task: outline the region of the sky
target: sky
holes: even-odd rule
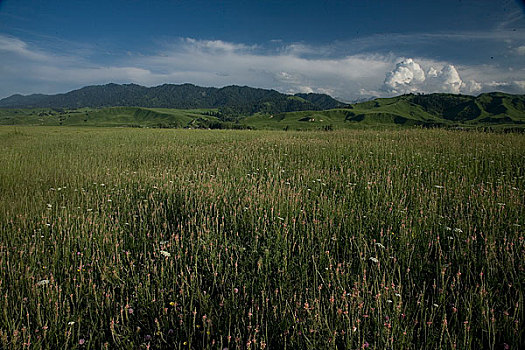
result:
[[[345,102],[410,93],[450,92],[474,95],[493,90],[525,95],[525,4],[523,0],[374,0],[241,0],[104,0],[0,0],[0,99],[14,94],[61,93],[85,86],[112,83],[134,83],[146,86],[189,83],[201,86],[243,85],[277,90],[284,93],[312,92],[329,94]]]

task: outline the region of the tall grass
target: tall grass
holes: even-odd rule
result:
[[[0,127],[0,348],[76,348],[80,349],[147,348],[275,349],[286,348],[397,348],[516,349],[525,346],[523,300],[525,288],[524,232],[525,218],[525,140],[524,136],[429,130],[307,132],[282,132]]]

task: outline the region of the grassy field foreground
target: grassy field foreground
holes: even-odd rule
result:
[[[282,348],[415,349],[429,348],[516,349],[525,347],[524,319],[525,267],[525,139],[523,135],[434,130],[292,132],[26,127],[0,127],[0,348],[73,348],[84,349],[145,348],[278,349]]]

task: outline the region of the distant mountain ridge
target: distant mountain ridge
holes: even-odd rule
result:
[[[387,98],[382,98],[346,105],[325,94],[301,94],[289,95],[270,90],[236,86],[217,88],[200,87],[191,84],[175,85],[168,84],[149,88],[133,84],[122,85],[109,84],[100,86],[90,86],[64,94],[52,95],[32,95],[28,96],[14,95],[0,101],[0,124],[115,126],[156,127],[283,129],[302,130],[325,130],[360,127],[411,127],[481,128],[525,131],[525,95],[514,95],[498,92],[486,93],[475,96],[440,93],[430,94],[410,94]]]
[[[168,84],[152,87],[146,87],[134,84],[126,84],[122,85],[111,83],[104,85],[89,86],[63,94],[49,95],[36,94],[27,96],[15,95],[0,100],[0,108],[77,108],[88,107],[95,108],[120,106],[124,107],[171,108],[185,109],[198,108],[228,108],[230,113],[281,112],[304,110],[318,110],[336,108],[346,106],[328,95],[320,94],[303,94],[289,95],[280,93],[274,90],[261,89],[242,86],[229,86],[221,88],[207,87],[202,87],[191,84],[184,84],[180,85]]]

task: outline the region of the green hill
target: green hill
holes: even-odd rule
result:
[[[245,118],[241,122],[254,128],[273,129],[321,129],[367,127],[393,127],[412,126],[435,127],[483,127],[495,129],[525,129],[525,96],[500,93],[487,93],[477,97],[461,95],[445,94],[416,95],[412,94],[389,98],[383,98],[351,105],[343,109],[334,109],[322,111],[303,111],[271,115],[258,113]]]
[[[251,98],[243,95],[251,91],[238,87],[229,87],[225,99],[221,103],[226,106],[218,108],[184,109],[166,108],[122,107],[84,108],[75,109],[67,108],[0,109],[0,124],[11,125],[51,125],[147,127],[194,128],[245,128],[262,129],[327,130],[344,128],[399,127],[409,127],[488,128],[496,130],[525,130],[525,96],[500,93],[490,93],[473,96],[445,94],[416,95],[412,94],[380,99],[348,105],[343,108],[335,108],[322,110],[318,108],[300,109],[315,103],[317,107],[335,103],[324,95],[309,94],[285,95],[284,99],[278,98],[267,101],[260,101],[250,104]]]
[[[259,112],[275,113],[302,110],[319,110],[340,107],[345,105],[327,95],[319,94],[303,94],[295,96],[280,93],[274,90],[259,89],[243,86],[229,86],[221,88],[201,87],[190,84],[175,85],[167,84],[149,88],[134,84],[109,84],[98,86],[89,86],[63,94],[51,95],[32,95],[28,96],[14,95],[0,100],[0,108],[63,108],[72,109],[88,107],[92,108],[113,107],[119,106],[132,107],[190,109],[203,108],[219,108],[222,114],[232,117]]]
[[[218,112],[212,109],[195,109],[191,110],[154,108],[126,107],[110,107],[99,109],[85,108],[72,110],[66,109],[0,109],[0,125],[23,125],[68,126],[141,127],[170,128],[244,128],[247,126],[238,125],[220,120],[217,116]]]

